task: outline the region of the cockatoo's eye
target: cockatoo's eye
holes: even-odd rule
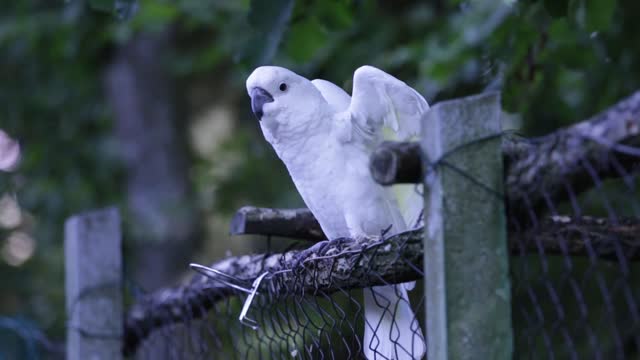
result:
[[[285,92],[287,89],[287,84],[285,83],[281,83],[279,86],[279,90],[283,92]]]

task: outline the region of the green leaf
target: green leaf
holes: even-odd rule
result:
[[[544,6],[548,13],[553,17],[562,17],[566,16],[568,11],[569,5],[569,0],[544,0]]]
[[[609,27],[615,10],[617,1],[615,0],[584,0],[585,12],[585,26],[588,31],[600,31],[605,30]]]
[[[107,12],[111,14],[116,16],[119,20],[128,20],[134,16],[138,9],[138,0],[89,0],[89,6],[93,9],[99,11]]]
[[[347,28],[351,26],[353,22],[353,16],[350,7],[350,3],[343,0],[338,1],[321,1],[316,4],[314,13],[316,14],[321,23],[331,30],[339,30]]]
[[[321,24],[314,18],[294,24],[290,29],[286,45],[286,52],[293,60],[302,63],[311,60],[320,48],[326,45],[328,38],[327,32]]]
[[[162,2],[155,0],[145,1],[142,4],[142,10],[138,12],[134,21],[135,25],[142,28],[161,28],[173,21],[179,14],[176,6],[170,3]]]
[[[114,0],[89,0],[88,3],[90,8],[96,10],[111,13],[114,9]]]

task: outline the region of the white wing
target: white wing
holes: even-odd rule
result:
[[[343,89],[328,81],[320,79],[316,79],[311,82],[320,92],[331,108],[338,116],[334,116],[333,133],[341,142],[348,142],[352,140],[352,133],[356,130],[352,125],[351,117],[346,114],[351,103],[351,98]]]
[[[369,87],[376,87],[389,88],[396,91],[404,92],[407,94],[396,93],[400,96],[390,97],[392,111],[402,114],[413,111],[413,116],[403,116],[394,123],[398,125],[391,132],[385,115],[373,116],[377,114],[368,113],[375,119],[376,130],[386,140],[397,140],[408,137],[402,136],[396,132],[401,123],[406,130],[408,136],[419,134],[421,115],[428,109],[428,105],[422,96],[403,82],[380,70],[369,66],[364,66],[356,70],[354,84],[354,94],[364,96],[362,92],[356,90],[356,83],[364,88]],[[422,225],[418,220],[422,214],[423,204],[421,185],[417,188],[413,185],[396,185],[389,191],[398,203],[407,227],[412,228]],[[336,113],[346,111],[352,104],[352,99],[344,90],[333,83],[322,79],[313,79],[312,83],[320,92],[327,102]],[[418,107],[407,111],[396,111],[394,107],[401,106],[402,95],[409,96],[409,106]],[[351,126],[346,127],[340,126],[344,130],[351,129]],[[380,124],[384,124],[381,129],[377,128]],[[394,97],[400,99],[393,102]],[[382,123],[378,118],[383,118]]]
[[[320,79],[315,79],[310,82],[320,91],[320,92],[329,105],[330,105],[335,112],[342,112],[348,109],[351,102],[351,98],[343,89],[332,83],[328,81]]]
[[[355,70],[353,84],[353,94],[347,117],[351,119],[351,136],[345,137],[350,139],[359,134],[373,140],[375,144],[381,140],[405,140],[420,133],[422,119],[429,106],[425,99],[416,91],[400,80],[374,67],[368,66],[363,66]],[[417,188],[413,185],[399,185],[393,187],[395,197],[399,204],[408,228],[416,227],[421,224],[418,220],[422,214],[423,200],[421,194],[421,185]]]
[[[403,140],[420,133],[420,122],[429,106],[425,99],[416,91],[403,82],[379,69],[371,66],[362,66],[356,70],[354,74],[352,99],[348,111],[353,123],[371,137],[380,137],[384,126],[389,127]]]
[[[420,133],[420,122],[428,108],[428,104],[421,95],[401,81],[373,67],[363,66],[354,73],[353,98],[333,83],[322,80],[313,80],[312,82],[337,114],[334,128],[339,139],[346,142],[364,140],[363,142],[375,145],[383,138],[390,140],[406,139]],[[381,357],[407,359],[411,357],[402,352],[407,351],[419,358],[425,353],[422,334],[409,304],[407,291],[413,288],[415,281],[401,285],[376,287],[374,291],[364,290],[365,325],[364,346],[365,357],[370,360]],[[395,220],[392,232],[405,230],[405,224],[410,228],[414,226],[423,206],[422,196],[416,193],[413,185],[406,185],[401,187],[395,186],[394,191],[387,189],[388,201],[397,207],[396,199],[400,202],[399,206],[405,221]],[[396,340],[400,349],[395,346],[396,342],[385,339],[386,335]],[[379,211],[383,211],[384,206],[380,203]],[[373,351],[370,346],[378,349]],[[374,297],[373,292],[379,294]]]

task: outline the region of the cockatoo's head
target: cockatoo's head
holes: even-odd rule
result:
[[[307,79],[287,69],[274,66],[262,66],[255,69],[246,82],[246,87],[251,100],[251,107],[254,114],[261,123],[261,127],[270,134],[264,134],[272,139],[278,136],[278,131],[283,132],[284,128],[297,128],[315,119],[324,99],[315,86]]]

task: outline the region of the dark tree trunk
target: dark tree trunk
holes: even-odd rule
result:
[[[177,107],[173,80],[166,66],[167,55],[172,51],[172,37],[169,30],[161,32],[137,35],[117,51],[115,57],[105,73],[106,92],[114,112],[115,129],[126,168],[126,178],[128,218],[131,222],[128,227],[135,253],[135,261],[132,266],[134,280],[146,290],[154,290],[175,280],[180,272],[185,270],[195,247],[200,224],[198,214],[192,200],[191,187],[188,177],[188,159],[186,145],[176,111]]]

